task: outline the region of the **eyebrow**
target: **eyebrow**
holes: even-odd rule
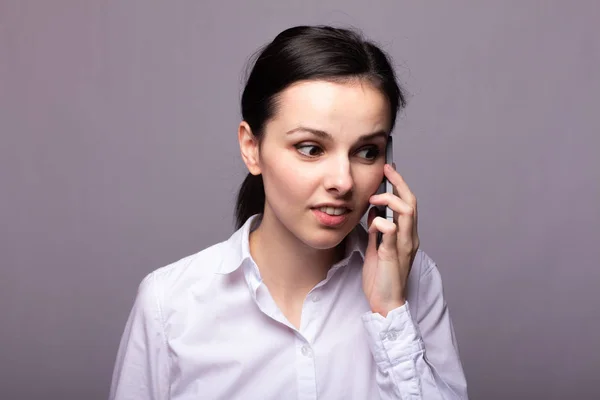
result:
[[[332,141],[334,140],[332,135],[322,130],[306,127],[300,126],[289,131],[285,134],[291,134],[302,131],[310,133],[323,139]],[[388,133],[382,130],[363,135],[358,138],[358,142],[361,142],[373,139],[378,137],[387,138]]]

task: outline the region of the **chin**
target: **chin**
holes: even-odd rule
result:
[[[353,214],[344,224],[334,228],[324,226],[320,224],[311,213],[308,215],[297,214],[293,216],[289,215],[285,215],[280,221],[287,230],[300,241],[311,248],[321,250],[328,250],[334,248],[340,244],[345,238],[356,226],[360,222],[360,218]]]
[[[315,249],[326,250],[334,248],[340,244],[356,225],[357,224],[349,221],[344,225],[337,229],[327,228],[318,225],[304,233],[304,243]]]
[[[334,248],[340,244],[342,242],[343,238],[340,239],[336,238],[334,240],[330,240],[326,239],[318,240],[313,239],[306,243],[307,244],[312,248],[319,250],[329,250]]]

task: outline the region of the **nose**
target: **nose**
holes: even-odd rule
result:
[[[327,191],[334,193],[338,196],[346,195],[348,193],[353,189],[354,185],[350,162],[347,157],[339,157],[331,160],[332,161],[327,167],[324,184]]]

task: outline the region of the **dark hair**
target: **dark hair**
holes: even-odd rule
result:
[[[241,109],[242,117],[248,124],[260,144],[265,124],[276,112],[277,97],[285,88],[298,81],[311,80],[344,81],[357,78],[366,80],[377,86],[387,97],[391,107],[391,130],[394,126],[398,110],[405,106],[405,98],[396,80],[395,74],[388,57],[381,49],[371,42],[367,41],[356,31],[328,26],[298,26],[287,29],[276,36],[274,40],[259,51],[246,83],[241,100]],[[249,174],[239,189],[236,206],[236,220],[237,228],[241,227],[251,215],[264,212],[265,196],[262,176]]]

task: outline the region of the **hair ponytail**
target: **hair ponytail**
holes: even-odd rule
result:
[[[236,210],[236,228],[239,229],[252,215],[262,213],[264,209],[265,201],[265,196],[262,175],[255,175],[248,173],[241,186],[237,195]]]

